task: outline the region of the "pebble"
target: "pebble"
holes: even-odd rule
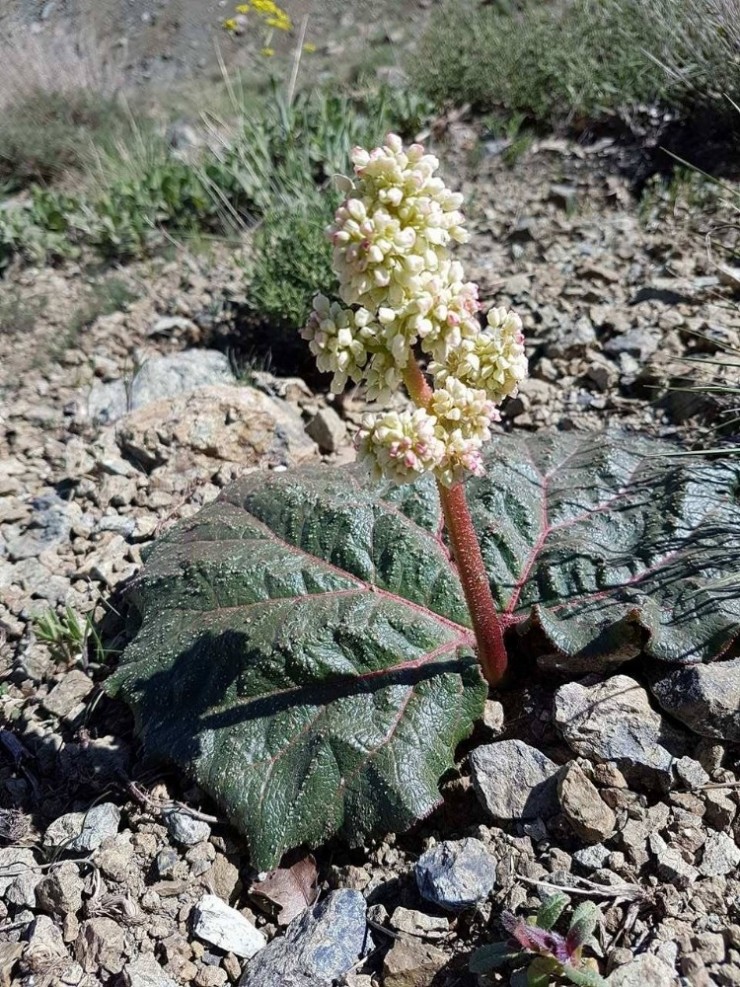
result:
[[[467,838],[459,841],[446,841],[426,851],[419,859],[414,868],[417,885],[421,896],[441,908],[456,911],[472,907],[489,896],[496,880],[496,861],[483,842],[475,838]]]
[[[611,853],[609,849],[601,844],[595,844],[593,845],[575,850],[572,855],[572,859],[583,868],[588,871],[598,870],[604,867]]]
[[[417,939],[409,938],[402,938],[395,941],[392,947],[384,957],[383,966],[383,987],[426,987],[433,982],[436,975],[448,962],[447,954],[433,946],[424,943]]]
[[[82,897],[84,884],[79,874],[79,866],[71,861],[64,861],[43,877],[36,887],[36,894],[38,906],[45,911],[51,914],[63,916],[76,913],[82,906]]]
[[[0,848],[0,899],[4,896],[11,885],[20,877],[28,873],[43,874],[36,867],[36,860],[34,854],[29,848],[11,847]]]
[[[740,741],[740,657],[725,661],[717,661],[705,664],[697,664],[676,669],[652,680],[650,687],[653,694],[662,708],[702,736],[719,738],[730,741]]]
[[[179,987],[178,982],[169,977],[152,955],[144,955],[127,965],[124,974],[127,987]]]
[[[445,917],[430,916],[422,912],[398,906],[394,910],[389,922],[392,929],[411,935],[426,938],[438,938],[449,931],[449,920]]]
[[[332,892],[289,924],[284,935],[274,939],[247,965],[238,987],[328,987],[334,980],[339,980],[356,965],[365,951],[367,932],[365,899],[359,891],[344,889]]]
[[[716,876],[725,876],[731,874],[740,864],[740,848],[728,834],[721,832],[709,834],[706,840],[699,869],[702,875],[707,877]]]
[[[584,841],[590,843],[600,843],[608,838],[614,832],[616,821],[615,814],[605,803],[600,796],[598,790],[588,778],[577,762],[570,762],[561,772],[558,779],[558,795],[562,811],[576,834]]]
[[[60,681],[43,700],[44,707],[50,712],[62,719],[66,719],[80,711],[82,701],[92,692],[94,685],[91,679],[83,672],[77,669],[70,669]]]
[[[244,958],[250,958],[264,948],[267,940],[261,932],[239,912],[212,894],[205,894],[193,908],[193,931],[203,941]]]
[[[59,968],[69,963],[69,958],[60,927],[52,919],[45,915],[40,915],[35,917],[26,929],[23,937],[27,943],[24,955],[24,963],[31,973],[44,974],[55,967]]]
[[[710,776],[698,761],[685,755],[674,762],[674,770],[677,778],[683,785],[686,789],[691,790],[699,789],[710,781]]]
[[[346,441],[347,430],[344,422],[333,408],[327,407],[321,409],[307,425],[306,432],[317,444],[322,452],[334,454]]]
[[[120,923],[110,918],[101,917],[82,921],[75,945],[75,954],[78,961],[86,972],[95,973],[101,967],[110,974],[121,973],[125,965],[124,955],[126,947],[124,929]]]
[[[686,889],[696,881],[700,872],[691,864],[686,861],[678,848],[671,846],[657,833],[652,833],[648,839],[648,844],[657,861],[657,868],[658,874],[661,879],[674,885],[679,888]]]
[[[609,987],[673,987],[677,982],[674,970],[656,956],[647,953],[636,957],[615,970],[609,977]]]
[[[557,782],[558,766],[544,754],[520,740],[505,740],[476,748],[470,755],[471,774],[476,793],[480,801],[493,818],[503,820],[518,820],[549,816],[557,812]]]
[[[114,803],[103,803],[91,807],[86,813],[80,812],[68,813],[55,820],[45,831],[43,843],[47,847],[62,849],[66,852],[87,852],[97,849],[105,839],[116,834],[120,825],[121,815],[120,809]]]
[[[207,822],[196,818],[184,811],[176,809],[170,809],[163,814],[163,818],[171,837],[179,843],[190,846],[209,839],[211,832],[211,827]]]

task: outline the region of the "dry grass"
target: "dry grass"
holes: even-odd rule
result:
[[[25,25],[17,24],[5,29],[0,44],[0,112],[9,112],[16,105],[31,97],[46,95],[50,97],[73,95],[83,92],[96,94],[102,99],[114,99],[123,87],[124,77],[119,59],[115,57],[109,47],[99,42],[91,28],[81,29],[73,34],[70,29],[54,28],[33,32]]]
[[[117,101],[124,79],[121,66],[108,48],[98,43],[91,30],[76,34],[52,27],[35,34],[26,26],[15,24],[5,28],[0,44],[0,179],[13,189],[35,182],[50,182],[83,165],[91,144],[104,141],[120,122],[122,115]]]

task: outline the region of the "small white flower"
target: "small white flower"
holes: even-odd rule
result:
[[[445,445],[435,436],[436,419],[423,408],[417,408],[412,411],[386,413],[379,416],[366,416],[358,435],[358,458],[369,465],[376,478],[385,477],[395,483],[406,483],[439,466],[445,454]]]

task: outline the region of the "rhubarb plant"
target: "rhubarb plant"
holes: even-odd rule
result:
[[[489,686],[501,680],[512,643],[562,672],[606,671],[642,653],[650,660],[687,663],[715,660],[731,648],[740,626],[736,560],[740,555],[740,464],[671,458],[672,447],[628,435],[491,435],[498,400],[515,391],[526,370],[520,321],[500,308],[479,319],[477,294],[447,250],[464,236],[459,199],[434,177],[435,159],[390,137],[382,149],[355,153],[355,178],[331,228],[341,302],[319,297],[305,332],[320,368],[332,372],[335,389],[355,380],[381,400],[405,386],[408,407],[366,418],[359,433],[359,463],[339,469],[320,467],[245,477],[225,489],[218,499],[159,538],[129,590],[133,638],[107,688],[131,703],[146,754],[178,763],[213,798],[248,839],[256,868],[270,870],[288,848],[317,845],[337,832],[356,845],[372,833],[404,830],[439,804],[439,779],[454,763],[454,751],[482,713]]]
[[[583,902],[574,910],[567,932],[563,935],[553,929],[569,903],[569,898],[560,892],[544,901],[535,918],[529,922],[506,911],[501,914],[501,923],[511,938],[481,947],[471,957],[469,965],[471,973],[486,974],[506,966],[517,968],[510,981],[523,987],[550,987],[554,984],[566,982],[581,987],[605,987],[606,983],[591,960],[584,960],[582,953],[584,948],[596,945],[593,935],[601,916],[598,907],[590,902]]]

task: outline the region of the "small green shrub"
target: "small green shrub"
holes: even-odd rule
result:
[[[434,15],[412,64],[412,73],[417,86],[437,103],[469,104],[510,114],[521,113],[538,122],[586,121],[631,104],[658,101],[688,112],[701,105],[711,105],[714,111],[725,115],[728,104],[723,94],[740,95],[740,7],[737,0],[577,0],[563,5],[526,2],[513,12],[497,4],[481,6],[477,0],[450,0]]]
[[[255,331],[255,343],[262,338],[270,351],[272,365],[284,364],[294,367],[308,356],[307,346],[297,332],[306,322],[311,310],[311,302],[317,291],[329,294],[333,291],[335,279],[331,266],[331,247],[324,231],[331,219],[333,209],[332,196],[326,196],[314,202],[308,202],[292,210],[285,206],[278,206],[267,213],[254,238],[254,259],[246,271],[247,281],[248,332]]]
[[[448,101],[527,115],[539,121],[549,122],[575,115],[593,115],[619,104],[653,98],[664,84],[664,72],[641,52],[641,45],[649,42],[652,28],[639,3],[627,4],[624,9],[614,1],[577,0],[564,7],[529,3],[515,14],[503,12],[496,5],[482,7],[474,0],[450,1],[433,17],[411,69],[418,87],[438,103]]]
[[[80,171],[86,166],[93,145],[106,143],[124,126],[121,107],[115,102],[85,91],[70,93],[49,93],[36,90],[24,95],[5,109],[0,118],[0,177],[11,189],[24,187],[33,182],[56,182],[72,171]]]

